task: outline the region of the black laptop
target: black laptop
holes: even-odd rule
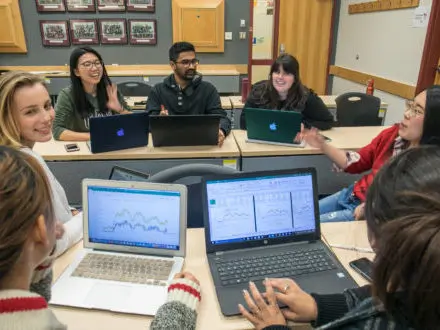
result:
[[[149,125],[149,117],[147,112],[122,115],[115,115],[103,117],[94,117],[89,119],[90,131],[90,135],[91,139],[88,145],[92,153],[96,153],[120,150],[144,146],[148,145],[148,137],[149,133],[148,129]]]
[[[357,285],[332,252],[321,240],[318,205],[316,171],[312,168],[303,169],[240,173],[202,178],[207,257],[222,313],[229,316],[239,314],[237,304],[246,305],[243,298],[242,290],[248,287],[249,281],[254,281],[260,290],[265,290],[262,281],[266,278],[281,277],[292,278],[306,291],[324,294],[339,293],[348,288],[358,287]]]
[[[154,147],[180,146],[218,145],[218,140],[219,126],[221,117],[217,115],[171,115],[167,116],[150,116],[150,129]]]
[[[113,166],[108,180],[127,181],[145,182],[149,180],[150,175],[145,173],[134,170],[119,166],[115,165],[116,166]]]

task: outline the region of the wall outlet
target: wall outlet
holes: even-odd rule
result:
[[[246,38],[246,32],[240,32],[239,35],[240,40],[245,40]]]
[[[241,19],[240,22],[240,27],[245,27],[246,25],[246,21],[243,19]]]
[[[232,32],[225,32],[225,40],[232,40]]]

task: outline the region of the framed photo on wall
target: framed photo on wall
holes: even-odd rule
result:
[[[94,0],[66,0],[67,10],[71,12],[95,12],[96,10],[95,4]]]
[[[97,0],[98,10],[101,11],[125,11],[125,0]]]
[[[127,0],[127,11],[137,11],[150,12],[154,12],[155,10],[155,0]]]
[[[99,44],[98,33],[98,29],[96,20],[91,19],[89,20],[70,20],[69,24],[70,28],[70,32],[71,42],[73,45],[88,44]]]
[[[64,0],[36,0],[37,10],[39,12],[63,12],[65,11],[65,7]]]
[[[100,36],[101,44],[127,44],[127,39],[126,23],[125,19],[100,19],[99,24]]]
[[[45,20],[40,21],[40,27],[42,42],[43,46],[70,46],[68,26],[67,21]]]
[[[157,43],[156,20],[150,19],[130,19],[129,22],[130,44],[143,45],[154,45]]]

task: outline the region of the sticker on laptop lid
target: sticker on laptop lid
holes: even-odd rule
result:
[[[337,276],[340,278],[344,278],[345,276],[345,274],[341,272],[337,273]]]

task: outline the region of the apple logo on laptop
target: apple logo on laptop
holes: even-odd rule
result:
[[[272,131],[276,131],[277,129],[277,124],[274,122],[269,125],[269,129]]]
[[[117,136],[121,137],[124,136],[124,129],[122,128],[121,128],[116,131]]]

